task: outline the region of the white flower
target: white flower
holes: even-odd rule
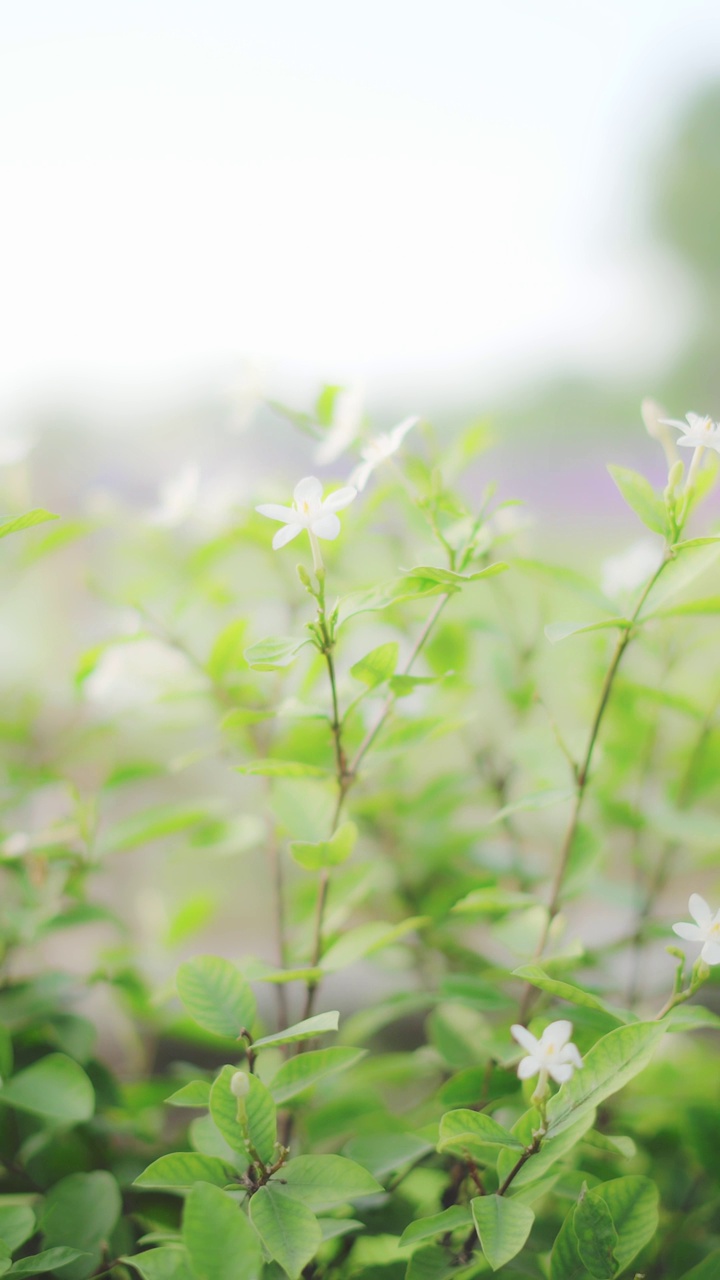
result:
[[[569,1080],[575,1068],[583,1068],[583,1062],[577,1047],[569,1041],[572,1033],[572,1022],[561,1020],[552,1023],[546,1027],[539,1040],[521,1025],[516,1024],[510,1027],[512,1036],[526,1052],[528,1056],[522,1058],[518,1066],[518,1078],[525,1080],[540,1072],[539,1091],[549,1075],[556,1083],[561,1084]]]
[[[601,569],[601,591],[610,598],[634,591],[646,583],[649,578],[658,568],[662,559],[662,548],[656,540],[649,538],[644,538],[635,542],[623,551],[604,560]]]
[[[695,942],[702,942],[703,946],[700,955],[701,959],[709,965],[720,964],[720,909],[713,915],[709,905],[701,895],[694,893],[689,897],[689,911],[695,922],[694,924],[682,922],[672,925],[673,931],[681,938]]]
[[[274,549],[279,549],[291,541],[305,529],[309,533],[316,568],[322,566],[316,539],[334,540],[340,532],[340,522],[336,513],[350,504],[358,494],[355,487],[343,487],[323,499],[323,486],[316,477],[307,477],[299,482],[294,491],[294,504],[292,508],[271,504],[260,505],[255,509],[262,514],[285,525],[274,536],[272,544]]]
[[[398,451],[406,435],[421,420],[416,415],[405,419],[389,432],[370,439],[361,450],[361,462],[355,469],[350,477],[350,482],[358,491],[362,491],[374,470]]]
[[[676,427],[683,433],[676,443],[681,447],[697,448],[710,447],[720,452],[720,427],[708,416],[702,416],[689,411],[686,415],[686,421],[663,419],[662,421],[668,425]]]

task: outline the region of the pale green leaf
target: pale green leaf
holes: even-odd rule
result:
[[[274,1033],[256,1040],[253,1046],[255,1050],[268,1046],[278,1046],[312,1039],[321,1034],[337,1031],[339,1022],[339,1011],[329,1011],[306,1019],[280,1032]]]
[[[187,1252],[183,1246],[173,1244],[147,1250],[137,1255],[120,1257],[119,1261],[133,1267],[146,1280],[198,1280],[191,1269]]]
[[[379,646],[367,654],[350,668],[350,674],[357,680],[361,682],[371,689],[382,683],[393,675],[397,666],[399,647],[397,642],[389,642]]]
[[[357,1137],[350,1140],[343,1149],[347,1156],[361,1164],[380,1180],[387,1174],[415,1163],[435,1148],[435,1144],[415,1134],[403,1132],[396,1133],[380,1133]]]
[[[262,1256],[258,1238],[248,1220],[231,1198],[216,1186],[201,1181],[191,1189],[185,1203],[182,1225],[182,1236],[196,1280],[259,1280],[262,1272]]]
[[[586,1055],[583,1069],[576,1071],[572,1077],[549,1102],[547,1110],[549,1137],[556,1136],[577,1122],[579,1118],[595,1108],[606,1098],[620,1089],[647,1065],[657,1044],[667,1030],[662,1022],[649,1022],[620,1027],[603,1036]]]
[[[439,1213],[413,1222],[404,1230],[400,1240],[400,1246],[407,1246],[426,1239],[462,1228],[467,1228],[472,1222],[471,1212],[467,1206],[454,1205]]]
[[[250,1201],[250,1216],[253,1224],[270,1256],[281,1265],[291,1280],[299,1280],[304,1268],[314,1257],[322,1241],[322,1232],[315,1216],[306,1205],[268,1185],[259,1189]]]
[[[507,1130],[486,1114],[468,1109],[457,1109],[446,1113],[441,1119],[439,1130],[438,1151],[450,1150],[462,1155],[467,1151],[475,1159],[484,1163],[494,1163],[500,1148],[509,1148],[521,1152],[524,1145]]]
[[[320,965],[324,972],[334,972],[346,967],[359,959],[383,949],[400,940],[408,934],[421,928],[429,922],[429,917],[411,917],[394,926],[378,921],[371,921],[350,930],[338,939],[321,958]]]
[[[315,871],[340,865],[350,857],[356,842],[358,833],[356,825],[350,821],[340,825],[329,840],[314,842],[294,841],[290,843],[289,850],[294,861],[306,870]]]
[[[238,772],[251,776],[258,776],[288,778],[319,778],[328,776],[328,771],[318,766],[303,762],[291,761],[278,758],[271,758],[257,760],[242,766],[236,766]]]
[[[335,1155],[302,1155],[291,1160],[269,1184],[284,1193],[300,1200],[314,1211],[320,1211],[361,1198],[381,1193],[383,1189],[365,1167],[346,1157]]]
[[[616,617],[590,623],[580,622],[568,622],[560,621],[546,625],[544,631],[548,640],[554,644],[564,640],[574,635],[601,630],[618,628],[627,630],[631,625],[630,620],[620,617]]]
[[[534,1222],[534,1213],[529,1207],[515,1200],[497,1195],[487,1195],[471,1200],[471,1209],[484,1255],[494,1271],[503,1266],[519,1253],[526,1243]]]
[[[39,1223],[45,1247],[49,1249],[62,1246],[83,1250],[86,1255],[63,1268],[63,1276],[68,1280],[83,1280],[99,1268],[105,1243],[115,1227],[122,1209],[122,1199],[117,1182],[109,1172],[99,1170],[88,1173],[74,1173],[55,1183],[45,1198]]]
[[[0,538],[19,532],[45,522],[60,518],[56,515],[41,508],[37,508],[17,517],[0,521]]]
[[[277,1135],[276,1108],[272,1096],[266,1086],[254,1075],[247,1075],[249,1091],[243,1101],[249,1141],[263,1163],[271,1164],[275,1157],[275,1144]],[[231,1065],[225,1065],[213,1084],[210,1093],[210,1114],[215,1125],[232,1150],[252,1160],[252,1154],[246,1144],[238,1115],[238,1100],[231,1090],[230,1082],[237,1069]]]
[[[513,976],[519,978],[532,985],[548,993],[575,1005],[592,1009],[605,1013],[619,1023],[623,1023],[625,1019],[623,1015],[607,1006],[600,998],[581,988],[549,976],[538,965],[528,964],[513,970]]]
[[[69,1277],[73,1275],[90,1274],[85,1269],[89,1255],[86,1251],[66,1246],[59,1246],[38,1252],[31,1257],[21,1259],[14,1263],[7,1273],[11,1277],[17,1276],[27,1277],[31,1280],[36,1276],[61,1269],[64,1276]]]
[[[277,1105],[286,1102],[331,1075],[344,1070],[352,1066],[365,1056],[366,1050],[339,1046],[320,1050],[314,1050],[294,1056],[282,1064],[268,1085]]]
[[[165,1100],[167,1104],[179,1107],[200,1108],[209,1106],[210,1087],[209,1082],[202,1080],[195,1080],[189,1082],[171,1095]]]
[[[255,1020],[256,1006],[254,994],[241,973],[230,961],[217,956],[205,955],[196,957],[182,964],[178,970],[176,980],[178,994],[187,1012],[203,1029],[222,1037],[237,1038],[245,1030],[250,1030]]]
[[[598,1197],[592,1198],[585,1194],[574,1209],[573,1224],[579,1257],[596,1280],[612,1280],[616,1273],[616,1265],[614,1253],[618,1238],[609,1209],[604,1201]]]
[[[144,1188],[184,1189],[192,1187],[196,1182],[203,1181],[221,1187],[234,1183],[238,1170],[219,1158],[192,1152],[180,1152],[163,1156],[154,1161],[135,1180],[133,1185]]]
[[[625,500],[648,528],[664,537],[669,531],[667,513],[663,499],[656,494],[646,477],[630,469],[611,465],[608,470]]]
[[[14,1076],[0,1088],[0,1102],[19,1110],[29,1112],[56,1123],[70,1125],[86,1121],[92,1116],[95,1106],[95,1096],[91,1081],[81,1067],[72,1059],[60,1053],[53,1053],[40,1059]]]
[[[270,671],[286,667],[293,661],[302,648],[310,643],[309,637],[300,638],[292,637],[270,637],[256,643],[245,650],[244,659],[253,670]]]
[[[13,1253],[17,1249],[35,1232],[35,1215],[30,1205],[0,1203],[0,1240],[6,1244]]]

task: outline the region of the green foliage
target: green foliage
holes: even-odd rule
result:
[[[239,1037],[243,1030],[252,1028],[256,1014],[255,996],[237,968],[228,961],[212,956],[200,956],[183,964],[178,971],[176,981],[178,994],[189,1015],[204,1029],[216,1035],[233,1038]]]
[[[523,1247],[533,1226],[534,1212],[519,1201],[495,1195],[488,1195],[472,1200],[471,1205],[473,1217],[483,1252],[493,1271],[498,1270],[518,1254]]]

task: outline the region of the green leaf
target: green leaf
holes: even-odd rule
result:
[[[237,728],[242,728],[262,722],[274,717],[275,712],[269,709],[235,708],[224,715],[220,723],[221,730],[230,731]]]
[[[43,1234],[43,1243],[49,1249],[62,1246],[86,1251],[85,1256],[63,1267],[63,1277],[67,1280],[83,1280],[99,1268],[105,1243],[111,1234],[121,1213],[122,1203],[119,1187],[115,1179],[109,1172],[99,1170],[89,1173],[74,1173],[56,1183],[46,1195],[39,1226]]]
[[[12,1039],[9,1029],[0,1023],[0,1087],[4,1080],[12,1074],[14,1062],[14,1057]]]
[[[382,921],[371,921],[349,930],[334,943],[321,958],[320,965],[324,973],[337,971],[368,955],[385,948],[398,941],[409,933],[417,930],[429,922],[429,917],[411,917],[394,926]]]
[[[303,762],[292,761],[276,758],[255,760],[247,765],[236,766],[237,771],[243,774],[253,776],[298,778],[307,777],[328,777],[328,771],[318,766]]]
[[[573,1223],[579,1256],[591,1275],[598,1280],[612,1280],[616,1273],[616,1265],[614,1253],[618,1238],[609,1209],[603,1200],[598,1197],[591,1199],[586,1195],[581,1198],[574,1211]]]
[[[632,625],[629,619],[618,617],[615,617],[591,623],[558,621],[545,626],[544,631],[547,639],[554,644],[564,640],[574,635],[600,630],[617,628],[626,629]]]
[[[525,558],[513,558],[513,568],[548,581],[582,598],[595,607],[608,612],[613,612],[615,607],[609,599],[605,597],[592,579],[566,567]]]
[[[182,1226],[182,1236],[196,1280],[258,1280],[262,1272],[262,1256],[257,1236],[244,1214],[230,1197],[214,1185],[200,1182],[191,1191],[185,1203]]]
[[[291,1280],[299,1280],[304,1267],[313,1259],[322,1241],[322,1232],[315,1216],[302,1202],[284,1194],[270,1185],[259,1188],[250,1201],[250,1214],[251,1220],[270,1256],[282,1266]]]
[[[339,1046],[326,1049],[311,1051],[293,1056],[282,1064],[268,1086],[277,1105],[281,1105],[331,1075],[351,1067],[366,1055],[366,1050]]]
[[[264,1084],[254,1075],[248,1075],[249,1092],[244,1100],[244,1105],[249,1141],[265,1165],[272,1163],[275,1156],[275,1144],[277,1135],[276,1108],[271,1094]],[[230,1082],[236,1070],[232,1065],[225,1065],[213,1085],[210,1094],[210,1113],[214,1123],[230,1147],[252,1161],[252,1156],[246,1145],[238,1115],[238,1100],[231,1091]]]
[[[400,1247],[410,1245],[425,1239],[451,1232],[457,1229],[468,1227],[472,1221],[471,1211],[465,1206],[453,1205],[442,1212],[413,1222],[404,1230],[399,1242]]]
[[[455,588],[424,578],[416,578],[404,577],[371,588],[351,593],[339,600],[337,627],[341,626],[351,618],[362,612],[383,610],[391,605],[411,599],[415,599],[455,590]]]
[[[137,1255],[120,1257],[119,1261],[131,1266],[140,1273],[144,1280],[198,1280],[191,1268],[187,1252],[184,1247],[174,1244],[151,1249]]]
[[[720,1272],[720,1249],[716,1249],[690,1271],[684,1274],[681,1280],[716,1280]]]
[[[241,973],[230,961],[216,956],[205,955],[196,957],[182,964],[177,973],[176,984],[179,997],[187,1012],[204,1030],[225,1038],[238,1038],[243,1030],[251,1030],[256,1016],[256,1004],[254,994]]]
[[[426,580],[456,588],[496,575],[508,569],[509,565],[504,562],[496,562],[482,569],[465,574],[459,573],[446,569],[430,566],[421,566],[404,571],[407,577],[419,580]]]
[[[601,1000],[593,994],[573,985],[551,977],[547,974],[538,965],[528,964],[513,970],[513,976],[522,979],[528,983],[548,993],[575,1005],[601,1011],[620,1023],[625,1021],[622,1015],[611,1009]]]
[[[0,538],[4,537],[48,521],[58,519],[57,515],[40,508],[35,508],[20,516],[0,521]]]
[[[649,1022],[617,1028],[601,1038],[586,1055],[583,1069],[575,1072],[573,1076],[550,1101],[547,1108],[548,1136],[552,1137],[561,1133],[589,1111],[593,1110],[607,1097],[616,1092],[643,1069],[651,1059],[655,1047],[666,1031],[663,1023]]]
[[[0,1204],[0,1241],[4,1242],[13,1253],[18,1248],[35,1232],[35,1215],[33,1211],[28,1205],[20,1204]]]
[[[244,653],[245,660],[252,669],[264,671],[276,670],[290,665],[302,648],[310,643],[309,638],[283,637],[270,637],[250,646]]]
[[[696,616],[720,614],[720,595],[706,598],[698,599],[665,608],[656,609],[653,614],[654,617]]]
[[[399,644],[395,642],[389,642],[379,646],[367,654],[350,668],[350,674],[357,680],[363,683],[370,689],[374,688],[392,676],[396,670],[399,652]]]
[[[300,1200],[314,1211],[320,1211],[364,1197],[376,1195],[384,1190],[365,1167],[346,1157],[335,1155],[300,1155],[286,1164],[270,1184],[283,1193]]]
[[[470,1205],[483,1252],[493,1270],[498,1270],[519,1253],[528,1238],[534,1222],[534,1214],[531,1209],[515,1200],[497,1195],[486,1195],[472,1200]]]
[[[133,815],[119,823],[106,833],[102,842],[103,853],[125,852],[177,833],[197,827],[206,822],[208,817],[207,811],[196,806],[187,808],[174,805],[158,807]]]
[[[523,1144],[507,1130],[486,1114],[468,1109],[457,1109],[447,1113],[441,1118],[439,1130],[438,1151],[451,1150],[461,1155],[468,1151],[474,1158],[488,1164],[493,1162],[497,1159],[498,1148],[509,1148],[522,1152]]]
[[[711,545],[690,547],[680,551],[678,555],[664,567],[662,574],[652,588],[645,601],[639,616],[642,621],[654,616],[667,601],[690,585],[694,580],[708,569],[715,565],[720,553],[720,542]]]
[[[54,1053],[46,1056],[12,1077],[0,1091],[0,1102],[19,1110],[28,1112],[57,1123],[71,1125],[91,1119],[95,1106],[95,1095],[90,1079],[75,1061],[60,1053]]]
[[[416,1250],[409,1260],[405,1274],[405,1280],[449,1280],[457,1275],[457,1268],[453,1265],[446,1249],[438,1245],[434,1244]]]
[[[664,537],[668,534],[669,530],[666,510],[664,502],[655,492],[646,477],[630,469],[611,465],[608,470],[625,500],[648,528]]]
[[[344,1151],[347,1156],[361,1164],[379,1179],[390,1173],[416,1162],[435,1149],[435,1144],[415,1134],[399,1132],[397,1133],[380,1133],[353,1138],[344,1146]]]
[[[534,905],[535,900],[531,895],[515,891],[506,890],[494,887],[473,890],[453,905],[452,911],[462,914],[488,916],[495,918],[501,917],[511,911],[520,910]]]
[[[658,1192],[653,1182],[644,1177],[632,1175],[605,1182],[587,1192],[582,1204],[589,1202],[591,1206],[601,1203],[610,1219],[617,1238],[614,1248],[615,1270],[590,1272],[599,1276],[612,1275],[624,1270],[637,1254],[656,1234],[658,1222]],[[585,1280],[589,1268],[580,1253],[580,1245],[576,1230],[577,1206],[570,1210],[556,1239],[552,1250],[550,1275],[552,1280]],[[588,1242],[584,1247],[587,1258],[591,1258],[592,1243]]]
[[[209,1182],[221,1188],[236,1181],[237,1170],[233,1166],[215,1156],[208,1156],[193,1152],[181,1152],[163,1156],[152,1162],[135,1180],[133,1185],[144,1188],[184,1189],[189,1188],[199,1181]]]
[[[243,651],[243,646],[247,625],[247,619],[237,619],[226,626],[216,638],[209,658],[206,664],[206,669],[212,680],[219,683],[232,672],[246,667]]]
[[[720,1028],[720,1016],[702,1005],[692,1004],[682,1004],[674,1008],[667,1014],[665,1020],[668,1031],[673,1032]]]
[[[253,1045],[254,1050],[267,1046],[278,1046],[312,1039],[321,1034],[337,1031],[339,1022],[339,1011],[329,1011],[304,1020],[280,1032],[263,1037],[255,1041]]]
[[[87,1252],[70,1247],[55,1247],[40,1252],[32,1256],[15,1262],[7,1273],[10,1276],[19,1276],[32,1277],[62,1268],[64,1276],[90,1274],[84,1270],[85,1263],[88,1258]],[[79,1263],[80,1269],[75,1266],[72,1271],[67,1269],[69,1265],[75,1263]]]
[[[540,1150],[526,1161],[512,1181],[513,1197],[520,1188],[538,1182],[558,1160],[574,1149],[595,1122],[595,1111],[591,1108],[576,1118],[574,1122],[556,1136],[543,1139]],[[512,1133],[526,1147],[530,1145],[534,1135],[541,1123],[539,1112],[532,1107],[513,1125]],[[517,1162],[517,1154],[509,1150],[501,1150],[498,1157],[497,1172],[501,1182],[505,1180]]]
[[[358,832],[354,823],[346,822],[340,826],[329,840],[317,842],[294,841],[290,843],[289,850],[295,862],[306,870],[315,871],[340,865],[350,857],[356,843]]]
[[[200,1108],[209,1106],[210,1087],[209,1082],[202,1080],[195,1080],[189,1082],[181,1088],[165,1099],[166,1104],[181,1107]]]

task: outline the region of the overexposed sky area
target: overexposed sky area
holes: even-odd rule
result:
[[[364,381],[369,387],[450,386],[460,377],[489,388],[557,362],[620,368],[629,354],[652,362],[671,349],[692,303],[681,275],[641,235],[644,196],[653,154],[681,107],[706,80],[720,73],[720,5],[711,0],[200,0],[0,0],[0,100],[0,405],[65,391],[129,393],[185,386],[254,360],[267,375]]]

